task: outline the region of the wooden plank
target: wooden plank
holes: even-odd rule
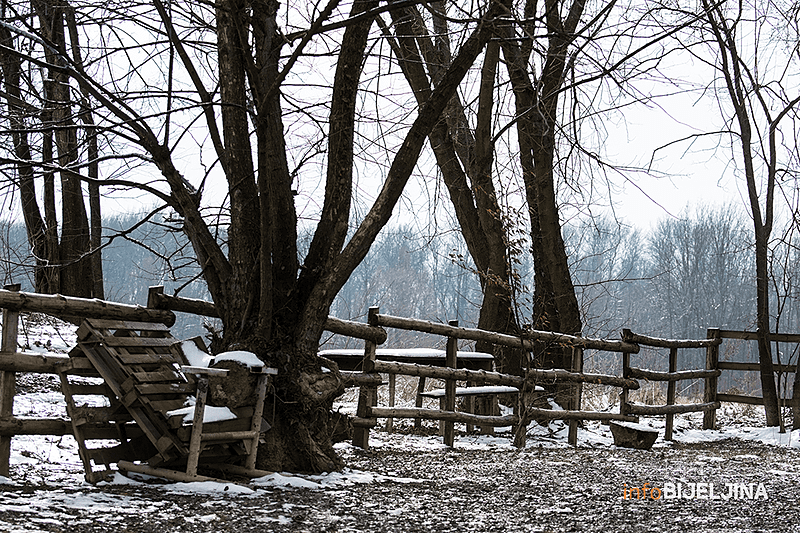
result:
[[[212,302],[163,294],[163,286],[150,287],[148,298],[148,307],[188,313],[202,316],[219,317],[216,307]],[[385,343],[387,336],[386,331],[378,326],[373,326],[354,321],[340,319],[330,316],[326,319],[325,330],[335,333],[365,340],[369,340],[379,345]]]
[[[668,368],[669,377],[672,378],[677,372],[677,347],[671,347],[670,350]],[[668,413],[666,417],[665,430],[665,440],[673,440],[674,413]],[[675,404],[676,388],[676,381],[671,380],[668,382],[667,397],[667,405],[671,406]]]
[[[197,475],[191,475],[184,472],[162,468],[158,468],[140,464],[136,464],[122,460],[118,462],[118,466],[121,471],[134,472],[176,481],[184,482],[211,481],[222,483],[231,483],[228,481],[212,477]]]
[[[256,403],[254,407],[250,430],[254,435],[250,444],[250,450],[245,465],[248,470],[255,470],[259,442],[260,438],[262,422],[262,418],[264,407],[264,403],[270,378],[270,374],[264,374],[259,377],[257,388]]]
[[[159,365],[170,366],[178,361],[170,354],[142,353],[139,354],[135,353],[124,352],[119,354],[118,359],[125,365]]]
[[[203,423],[203,431],[211,433],[220,433],[238,431],[248,431],[252,430],[253,421],[252,417],[247,417],[217,422]],[[172,417],[171,422],[176,421],[178,424],[175,430],[176,434],[182,441],[189,442],[191,437],[192,425],[182,425],[182,417]]]
[[[203,424],[204,420],[204,413],[208,388],[208,378],[205,376],[198,380],[197,387],[196,401],[192,426],[192,430],[189,447],[189,455],[187,461],[186,473],[189,475],[196,475],[200,452],[202,451]]]
[[[0,351],[8,353],[17,352],[17,342],[19,322],[19,311],[5,307],[2,312],[2,339],[0,343]],[[14,398],[16,391],[16,380],[15,373],[10,371],[0,371],[0,417],[12,417]],[[0,475],[8,477],[10,462],[11,436],[0,436]],[[21,285],[17,284],[5,285],[5,291],[12,295],[18,295]]]
[[[758,336],[757,332],[749,331],[725,330],[719,330],[720,337],[732,339],[753,341],[758,340]],[[770,333],[769,335],[772,342],[800,343],[800,334],[778,333]]]
[[[158,394],[170,394],[170,393],[186,395],[190,394],[194,394],[196,387],[194,383],[183,382],[179,383],[175,382],[161,382],[159,383],[143,383],[134,385],[134,387],[141,395],[148,396]]]
[[[556,410],[543,409],[528,407],[526,416],[530,419],[567,420],[618,420],[635,422],[639,419],[634,416],[616,413],[588,411]]]
[[[693,370],[666,372],[655,371],[631,367],[630,372],[631,377],[651,381],[675,382],[678,381],[696,379],[703,379],[711,377],[717,377],[721,375],[721,370]]]
[[[627,329],[623,329],[622,337],[624,341],[641,345],[653,347],[670,348],[705,348],[712,345],[721,343],[721,339],[710,338],[693,340],[673,339],[666,339],[647,336],[634,333]]]
[[[399,418],[417,418],[429,420],[447,420],[459,423],[471,423],[477,425],[508,426],[515,425],[518,421],[518,415],[495,416],[477,415],[471,413],[455,412],[442,410],[415,408],[384,408],[372,407],[368,412],[366,418],[386,418],[390,417]]]
[[[650,416],[670,414],[675,414],[693,412],[698,412],[718,409],[720,405],[719,401],[712,403],[690,404],[654,406],[629,403],[627,412],[634,415],[645,415]]]
[[[180,341],[171,336],[167,337],[143,337],[139,336],[133,337],[126,337],[113,336],[109,337],[104,337],[103,341],[107,346],[118,347],[154,347],[167,348]]]
[[[475,386],[471,387],[457,387],[454,392],[456,396],[492,395],[503,394],[516,394],[520,392],[519,388],[507,386]],[[434,389],[420,394],[425,397],[438,398],[445,396],[446,392],[446,389]]]
[[[718,369],[722,370],[745,371],[760,371],[760,364],[757,362],[741,362],[719,361],[717,365]],[[794,373],[796,370],[796,365],[787,365],[774,363],[773,368],[777,371],[785,373]]]
[[[106,396],[113,395],[113,392],[107,386],[105,383],[99,384],[71,383],[72,394],[75,396]]]
[[[359,390],[359,397],[357,407],[356,416],[362,418],[366,418],[366,411],[377,403],[377,386],[362,386]],[[369,449],[369,428],[359,427],[355,427],[353,433],[352,442],[353,446],[359,447],[365,450]],[[376,361],[376,343],[365,339],[364,358],[365,367],[371,361]],[[368,314],[368,323],[373,326],[378,312],[378,307],[370,307]]]
[[[762,397],[758,397],[745,395],[733,394],[717,393],[717,400],[721,402],[725,402],[745,404],[752,405],[759,405],[763,406],[764,402]]]
[[[186,401],[185,397],[181,396],[181,397],[173,399],[163,400],[156,400],[148,399],[149,405],[154,409],[163,413],[185,407]]]
[[[718,378],[713,376],[705,378],[704,383],[704,403],[713,403],[717,402],[717,394]],[[719,354],[719,345],[715,344],[706,348],[706,362],[705,366],[707,370],[719,370],[718,366]],[[715,429],[716,424],[716,410],[704,411],[703,420],[703,430]],[[720,339],[719,329],[710,327],[707,331],[707,338]]]
[[[165,310],[148,309],[140,306],[123,304],[95,299],[80,298],[60,295],[47,295],[7,290],[0,290],[0,307],[16,311],[38,312],[60,317],[70,316],[75,317],[108,317],[118,319],[130,319],[148,322],[153,321],[160,322],[172,326],[175,321],[175,315],[171,311]]]
[[[96,329],[146,331],[169,332],[169,327],[163,323],[159,322],[149,322],[126,320],[88,318],[84,320],[93,328]]]
[[[524,378],[516,376],[483,370],[453,369],[441,367],[434,367],[409,363],[390,362],[378,360],[365,364],[365,372],[387,373],[438,379],[445,379],[450,378],[462,381],[481,381],[488,384],[505,385],[520,387],[524,386]]]
[[[445,381],[445,394],[443,402],[443,408],[447,411],[455,411],[456,395],[455,397],[456,380],[450,378]],[[454,369],[457,365],[457,353],[458,339],[453,337],[448,337],[446,345],[446,367]],[[454,422],[449,420],[443,420],[443,435],[444,445],[452,447],[454,444]],[[449,321],[449,325],[453,327],[458,327],[458,320]]]
[[[571,372],[566,370],[556,369],[532,369],[527,372],[527,377],[528,381],[545,380],[549,382],[556,381],[563,381],[583,383],[590,383],[614,386],[635,390],[639,389],[640,385],[635,379],[610,375],[578,372]]]
[[[159,371],[151,371],[133,372],[132,377],[141,383],[167,382],[172,381],[179,382],[183,382],[182,376],[172,369],[167,368]]]
[[[535,350],[535,341],[543,341],[568,346],[573,346],[604,351],[639,353],[639,345],[622,341],[595,339],[564,334],[532,330],[525,331],[524,338],[516,336],[485,331],[480,329],[457,327],[435,322],[378,314],[375,321],[376,325],[400,329],[417,331],[468,340],[483,341],[519,348]]]

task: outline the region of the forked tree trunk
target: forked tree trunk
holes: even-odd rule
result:
[[[567,54],[585,5],[582,0],[574,0],[562,19],[562,11],[557,1],[546,2],[544,18],[548,36],[548,46],[542,71],[535,88],[527,71],[528,56],[526,51],[507,35],[502,45],[506,64],[513,87],[518,118],[517,127],[521,163],[531,224],[531,235],[535,282],[534,297],[534,329],[581,335],[582,324],[563,239],[555,188],[556,133],[558,129],[559,94],[564,80]],[[559,347],[543,345],[535,357],[536,365],[547,368],[572,368],[572,353]]]

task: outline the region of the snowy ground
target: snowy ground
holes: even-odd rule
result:
[[[800,531],[800,431],[784,434],[758,427],[761,418],[756,410],[727,405],[719,413],[720,431],[701,431],[700,415],[677,417],[674,442],[659,440],[650,452],[615,447],[608,427],[593,422],[580,429],[578,447],[568,446],[565,425],[529,426],[527,446],[522,450],[513,449],[509,432],[501,431],[494,437],[458,433],[454,449],[445,448],[431,424],[418,433],[396,420],[394,434],[374,430],[368,453],[343,443],[338,448],[348,465],[346,472],[315,476],[272,475],[245,485],[205,483],[152,484],[117,476],[115,482],[93,486],[84,482],[76,445],[72,437],[14,437],[10,479],[0,478],[0,532],[192,531],[212,532],[273,531],[411,531],[508,532],[613,531],[783,532]],[[21,375],[15,406],[16,416],[63,416],[64,402],[47,379]],[[67,334],[63,341],[39,342],[41,350],[61,350],[71,342]],[[663,430],[664,419],[642,419],[646,423]],[[669,490],[681,486],[681,498],[670,497]],[[636,498],[636,488],[647,490],[644,498]]]

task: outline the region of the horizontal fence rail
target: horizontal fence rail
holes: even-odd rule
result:
[[[389,315],[377,314],[375,318],[375,324],[386,327],[430,333],[452,338],[477,341],[484,341],[506,346],[528,350],[536,349],[535,341],[586,349],[593,349],[605,351],[639,353],[639,345],[623,341],[595,339],[550,332],[532,330],[524,332],[521,336],[514,336],[477,329],[460,327],[417,319],[411,319]]]
[[[176,317],[172,311],[164,309],[154,309],[140,306],[117,303],[94,299],[89,299],[57,295],[48,295],[13,291],[0,289],[0,308],[12,311],[38,312],[62,318],[78,317],[99,318],[145,322],[158,322],[170,326],[174,325]]]
[[[721,374],[720,370],[708,364],[709,356],[707,356],[707,369],[677,371],[677,355],[679,349],[705,348],[707,352],[718,353],[718,348],[722,341],[713,330],[706,339],[692,340],[656,338],[634,333],[624,328],[622,336],[623,340],[644,346],[669,349],[668,364],[668,371],[664,372],[632,367],[628,357],[623,357],[623,376],[636,379],[667,383],[667,392],[666,405],[652,406],[628,402],[626,389],[623,393],[621,411],[627,414],[649,416],[666,416],[664,440],[673,440],[674,414],[694,412],[714,412],[720,405],[711,392],[712,387],[716,393],[716,378]],[[704,379],[706,389],[704,393],[704,403],[676,405],[676,385],[678,381]]]
[[[163,293],[163,286],[150,287],[148,298],[148,307],[153,308],[187,313],[215,318],[220,318],[214,303],[201,300],[167,295]],[[329,316],[326,321],[325,328],[329,332],[371,341],[377,344],[383,344],[387,338],[386,331],[380,327],[359,322],[341,319]]]

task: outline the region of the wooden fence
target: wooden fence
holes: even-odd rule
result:
[[[94,318],[109,318],[142,322],[160,322],[171,326],[175,321],[175,316],[171,311],[150,309],[142,307],[108,302],[97,300],[19,292],[20,285],[6,285],[0,293],[0,306],[3,310],[2,341],[0,348],[0,475],[8,476],[11,438],[16,435],[61,435],[72,434],[72,427],[69,421],[61,419],[21,419],[13,416],[13,403],[16,390],[16,373],[23,372],[54,374],[70,374],[90,370],[90,368],[78,368],[73,360],[65,355],[27,353],[17,351],[19,312],[39,312],[66,319],[77,317]],[[116,428],[110,423],[106,425],[100,424],[92,429],[95,438],[102,438],[106,433],[110,439],[118,435]]]
[[[716,391],[716,379],[722,372],[709,363],[716,359],[712,357],[707,357],[706,369],[677,371],[677,355],[679,349],[692,348],[705,348],[709,352],[717,353],[721,340],[717,334],[718,330],[709,330],[708,338],[701,340],[673,340],[650,337],[633,333],[628,329],[624,329],[622,337],[625,341],[639,345],[669,349],[668,372],[659,372],[630,366],[630,354],[623,353],[623,377],[659,382],[667,382],[667,392],[666,405],[656,406],[634,404],[628,401],[628,391],[623,388],[620,411],[626,414],[647,416],[666,415],[665,440],[672,440],[674,415],[679,413],[696,412],[713,413],[720,405],[719,401],[711,399],[710,391]],[[706,388],[703,403],[676,405],[676,385],[678,381],[704,379]]]
[[[795,374],[792,398],[779,398],[780,405],[792,405],[795,427],[800,427],[800,389],[798,385],[797,364],[780,364],[774,363],[774,372]],[[712,385],[706,388],[707,392],[706,401],[726,402],[764,406],[764,401],[763,397],[718,392],[716,378]],[[719,361],[719,349],[708,354],[707,368],[740,372],[760,372],[761,368],[759,362],[743,362]],[[709,330],[709,337],[715,335],[720,339],[728,339],[750,341],[758,341],[757,332],[730,330]],[[796,344],[800,344],[800,334],[770,333],[770,341]],[[716,411],[708,411],[704,419],[704,429],[712,429],[716,423]]]
[[[368,324],[374,327],[389,327],[441,335],[447,339],[447,362],[445,368],[377,360],[375,342],[365,342],[364,374],[381,373],[442,379],[446,382],[440,409],[377,407],[377,385],[361,386],[355,422],[357,426],[353,441],[356,446],[368,449],[369,429],[375,425],[377,418],[411,418],[443,421],[444,444],[452,446],[454,439],[454,422],[483,426],[516,426],[514,444],[519,447],[524,446],[528,422],[533,419],[565,420],[569,422],[569,443],[577,443],[578,420],[636,420],[633,416],[622,413],[604,413],[580,410],[581,387],[582,383],[595,383],[636,390],[640,386],[636,380],[623,377],[581,372],[583,350],[587,348],[622,353],[637,353],[640,346],[621,340],[608,340],[579,337],[549,332],[530,331],[519,337],[476,329],[459,327],[456,322],[445,324],[380,314],[378,307],[369,309]],[[573,349],[573,370],[529,370],[523,377],[481,370],[456,369],[458,340],[486,341],[494,344],[532,351],[536,342],[543,342]],[[513,387],[518,390],[518,404],[514,414],[503,416],[458,412],[455,408],[457,394],[456,381],[467,381],[469,386],[491,385]],[[527,402],[537,383],[545,382],[552,383],[569,383],[573,385],[571,403],[574,408],[567,410],[543,409],[529,406]]]
[[[346,386],[360,387],[353,443],[367,449],[370,430],[379,418],[410,418],[442,421],[445,444],[453,445],[455,423],[493,427],[516,426],[514,445],[524,446],[526,428],[530,419],[569,421],[569,443],[577,442],[577,423],[581,420],[636,420],[637,416],[667,415],[667,439],[672,437],[673,414],[703,410],[705,429],[714,428],[715,411],[723,401],[763,405],[762,398],[717,392],[717,380],[722,370],[747,371],[760,370],[757,363],[719,362],[719,346],[723,339],[755,340],[755,333],[710,329],[705,340],[670,340],[641,336],[626,330],[621,340],[595,339],[548,332],[531,331],[522,336],[514,336],[458,326],[457,322],[445,324],[381,314],[378,308],[371,308],[366,324],[329,317],[324,328],[331,332],[365,340],[362,372],[342,371]],[[63,435],[72,433],[70,422],[60,419],[18,419],[13,416],[13,400],[15,392],[15,372],[52,373],[81,371],[68,356],[35,354],[16,351],[19,312],[39,312],[62,318],[105,318],[174,324],[174,311],[213,317],[218,315],[212,303],[165,295],[162,287],[151,287],[146,307],[54,295],[43,295],[19,292],[19,285],[10,285],[0,292],[0,306],[3,310],[2,345],[0,349],[0,475],[7,475],[11,437],[15,435]],[[538,342],[573,350],[572,370],[529,370],[521,377],[492,371],[457,368],[457,345],[460,340],[481,341],[531,351]],[[446,364],[442,367],[379,360],[376,356],[377,345],[384,343],[387,336],[385,328],[395,328],[441,335],[447,339]],[[377,387],[383,382],[380,374],[401,375],[445,380],[440,409],[377,407]],[[457,381],[465,381],[471,386],[512,387],[519,390],[517,406],[512,416],[456,411]],[[580,410],[582,386],[585,382],[621,388],[620,412],[615,413]],[[533,408],[528,402],[537,384],[572,384],[571,410]],[[623,360],[623,376],[581,372],[584,349],[621,353]],[[641,379],[667,382],[667,406],[636,405],[628,401],[628,391],[638,389]],[[668,373],[631,367],[630,355],[639,352],[640,345],[670,349]],[[704,402],[698,404],[675,405],[675,385],[679,380],[703,379],[705,384]],[[706,348],[706,369],[676,371],[677,350],[684,348]],[[800,335],[779,334],[771,337],[778,342],[800,342]],[[796,365],[777,365],[780,372],[796,372]],[[117,431],[109,424],[109,436]]]

